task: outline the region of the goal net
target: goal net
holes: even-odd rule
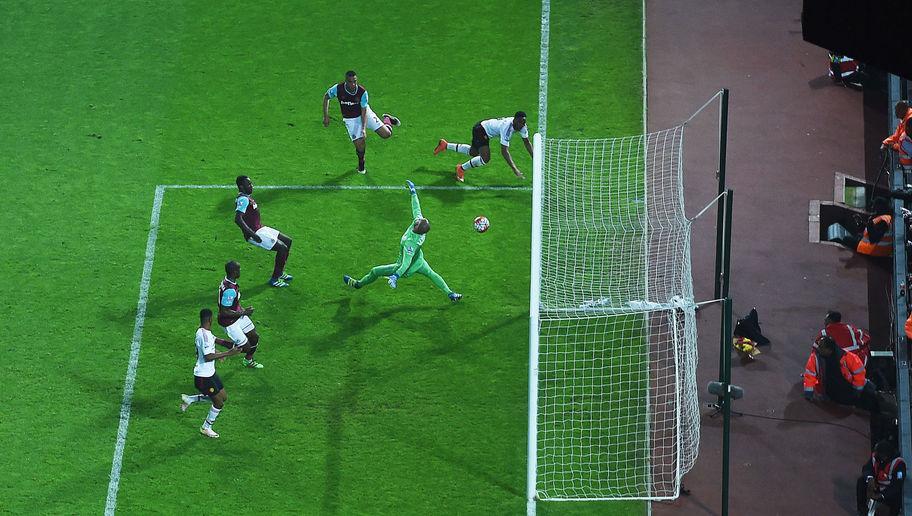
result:
[[[690,221],[684,213],[682,150],[684,125],[667,130],[624,138],[585,140],[535,139],[536,149],[534,166],[532,316],[530,352],[530,414],[529,471],[530,495],[539,500],[667,499],[679,496],[680,480],[696,460],[699,437],[699,411],[696,383],[697,347],[690,256]]]

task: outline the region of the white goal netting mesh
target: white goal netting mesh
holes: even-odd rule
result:
[[[696,386],[696,333],[690,257],[690,222],[684,214],[682,155],[683,125],[666,131],[625,138],[590,140],[543,140],[542,157],[542,224],[541,233],[535,490],[539,499],[662,499],[678,496],[681,476],[694,465],[699,439],[699,410]]]

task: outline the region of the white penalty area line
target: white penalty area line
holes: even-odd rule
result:
[[[236,185],[171,184],[156,186],[155,190],[142,274],[141,279],[128,365],[125,376],[123,396],[120,407],[119,423],[113,457],[105,508],[105,516],[111,516],[115,513],[122,467],[123,456],[131,414],[132,401],[147,307],[152,272],[164,194],[169,189],[237,189]],[[404,185],[265,185],[255,187],[260,190],[301,190],[324,191],[408,191]],[[417,190],[456,191],[531,191],[531,187],[489,186],[418,186]]]
[[[106,501],[105,516],[112,516],[115,511],[121,471],[123,454],[129,424],[132,400],[146,310],[162,203],[165,190],[165,186],[157,186],[155,192],[142,276],[141,279],[129,361],[124,386],[124,392],[120,410],[120,417]]]

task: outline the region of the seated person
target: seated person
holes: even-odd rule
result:
[[[817,343],[821,338],[829,336],[835,341],[837,345],[845,351],[856,354],[861,360],[863,364],[867,367],[870,354],[869,342],[871,337],[867,332],[850,324],[842,322],[842,317],[840,312],[832,310],[827,312],[824,321],[824,328],[819,332],[812,347],[817,348]]]
[[[853,353],[843,351],[830,336],[819,338],[816,348],[812,351],[806,364],[804,375],[804,396],[809,401],[829,399],[838,404],[855,406],[869,411],[873,414],[878,412],[878,401],[873,385],[865,379],[865,367],[860,358]]]
[[[872,214],[868,219],[860,235],[856,232],[850,232],[843,226],[839,224],[832,224],[829,229],[830,236],[829,240],[840,244],[861,254],[878,257],[892,257],[893,249],[892,224],[892,211],[888,201],[880,196],[873,200]]]
[[[870,459],[862,468],[862,474],[858,479],[856,485],[856,495],[858,514],[867,515],[873,513],[878,515],[885,514],[893,516],[898,514],[902,505],[902,491],[906,468],[903,458],[899,454],[891,441],[885,440],[877,443]]]

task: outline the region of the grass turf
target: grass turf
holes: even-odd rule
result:
[[[436,138],[467,139],[473,122],[525,108],[534,129],[538,71],[539,12],[524,2],[427,2],[419,6],[374,1],[346,7],[344,18],[334,3],[229,5],[130,3],[12,2],[0,7],[6,52],[0,54],[1,140],[11,143],[0,156],[11,204],[0,262],[7,283],[1,305],[7,317],[5,413],[0,428],[8,452],[0,463],[2,509],[14,512],[96,512],[103,508],[132,331],[154,185],[169,183],[228,183],[241,171],[261,184],[400,184],[407,176],[419,184],[448,184],[457,156],[430,157]],[[260,288],[270,255],[242,243],[230,221],[230,194],[216,191],[167,193],[118,505],[123,512],[167,512],[202,502],[183,490],[198,481],[221,486],[214,505],[225,512],[425,512],[437,506],[464,513],[519,512],[524,505],[528,197],[524,194],[463,192],[422,195],[434,227],[427,253],[431,264],[467,298],[453,307],[422,277],[391,293],[381,282],[364,291],[345,292],[338,277],[393,258],[408,201],[388,192],[259,194],[266,221],[296,237],[291,269],[299,275],[293,288],[279,292]],[[549,136],[638,132],[641,125],[639,2],[588,7],[582,1],[553,5]],[[195,434],[202,413],[175,414],[176,393],[189,390],[195,312],[203,304],[212,306],[222,263],[229,256],[244,262],[245,297],[260,308],[255,318],[264,335],[263,372],[232,370],[236,362],[220,365],[231,399],[216,427],[226,435],[216,444]],[[318,109],[322,94],[347,68],[357,69],[376,111],[393,110],[405,123],[390,142],[369,137],[367,177],[354,174],[354,155],[339,122],[323,129]],[[493,164],[468,176],[471,184],[517,184],[496,156]],[[637,504],[540,505],[542,513],[641,510]],[[494,225],[487,236],[471,233],[471,218],[486,213]],[[578,110],[577,90],[601,99],[593,109]],[[531,160],[514,144],[514,159],[528,173]],[[201,480],[200,467],[218,474]],[[580,26],[593,34],[578,40]]]

